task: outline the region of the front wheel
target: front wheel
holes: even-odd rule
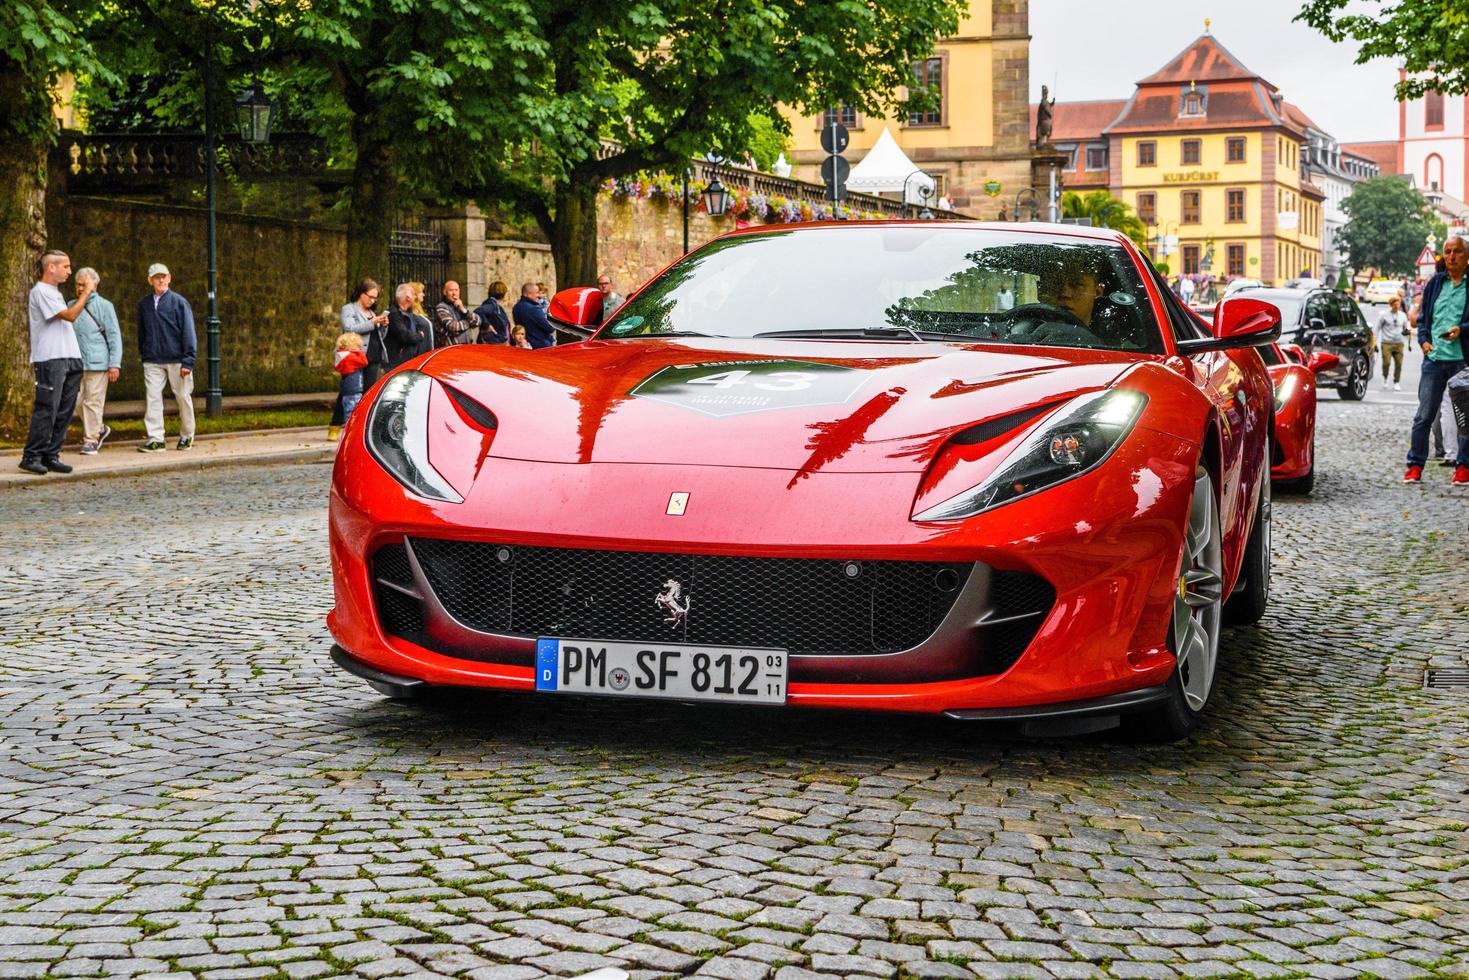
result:
[[[1366,357],[1362,355],[1358,355],[1353,362],[1347,383],[1337,389],[1342,400],[1361,401],[1365,396],[1369,387],[1371,372],[1369,363]]]
[[[1198,467],[1184,544],[1184,553],[1167,645],[1176,657],[1176,668],[1167,685],[1169,696],[1162,704],[1131,719],[1132,730],[1142,739],[1152,742],[1172,742],[1186,737],[1197,727],[1211,692],[1216,673],[1223,602],[1222,534],[1217,492],[1209,471]]]

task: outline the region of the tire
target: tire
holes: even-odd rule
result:
[[[1268,603],[1271,566],[1271,527],[1272,517],[1270,481],[1266,480],[1262,482],[1261,492],[1241,567],[1242,585],[1224,602],[1223,618],[1225,625],[1252,625],[1262,618]],[[1312,472],[1301,480],[1314,481],[1314,462]]]
[[[1311,460],[1310,467],[1305,474],[1297,478],[1274,481],[1274,489],[1282,494],[1307,496],[1313,492],[1315,478],[1314,467],[1315,446],[1313,432],[1311,448]]]
[[[1217,670],[1220,627],[1222,623],[1222,533],[1217,492],[1208,469],[1197,467],[1194,494],[1190,507],[1179,586],[1167,642],[1178,664],[1167,684],[1168,698],[1157,706],[1127,719],[1128,730],[1139,740],[1156,743],[1171,742],[1185,738],[1197,728],[1207,704]]]
[[[1359,401],[1364,398],[1368,390],[1371,378],[1370,361],[1364,356],[1360,355],[1354,359],[1350,375],[1346,384],[1336,388],[1342,400]]]

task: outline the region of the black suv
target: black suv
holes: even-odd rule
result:
[[[1237,294],[1263,300],[1277,306],[1281,313],[1281,344],[1296,343],[1305,349],[1307,357],[1318,349],[1339,356],[1340,364],[1317,375],[1320,387],[1335,387],[1343,399],[1360,400],[1365,396],[1373,371],[1373,359],[1376,347],[1373,331],[1356,302],[1348,294],[1323,287],[1289,289],[1260,287],[1242,290]]]

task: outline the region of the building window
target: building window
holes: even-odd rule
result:
[[[1137,165],[1141,167],[1156,166],[1156,141],[1140,141],[1137,145]]]
[[[1241,243],[1229,243],[1226,249],[1226,274],[1231,277],[1239,277],[1244,275],[1246,262],[1245,245]]]
[[[1152,192],[1139,192],[1136,199],[1136,207],[1138,218],[1146,225],[1153,225],[1156,220],[1156,194]]]
[[[1425,129],[1430,130],[1442,130],[1444,126],[1444,102],[1443,95],[1438,92],[1429,92],[1424,95]]]
[[[1226,222],[1242,222],[1246,221],[1245,210],[1245,189],[1227,189],[1226,194]]]
[[[1424,181],[1430,190],[1437,191],[1442,188],[1444,164],[1441,156],[1433,152],[1424,161]]]
[[[1107,150],[1106,146],[1088,146],[1086,152],[1086,169],[1092,172],[1108,169]]]
[[[1242,137],[1231,137],[1226,139],[1226,163],[1244,163],[1246,159],[1246,139]]]
[[[1201,141],[1196,139],[1187,139],[1182,141],[1182,165],[1196,165],[1200,163],[1201,145]]]
[[[821,120],[822,129],[829,127],[835,122],[847,127],[856,127],[858,123],[858,115],[855,107],[844,102],[838,109],[828,109],[823,112]]]
[[[1064,169],[1069,171],[1075,169],[1077,158],[1077,151],[1075,147],[1065,147],[1059,149],[1065,156],[1065,160]]]
[[[1196,244],[1182,246],[1183,273],[1190,275],[1200,273],[1200,246]]]
[[[1186,91],[1182,97],[1180,112],[1180,116],[1205,116],[1205,102],[1203,93],[1196,91]]]
[[[1200,220],[1200,192],[1196,190],[1181,191],[1181,224],[1198,224]]]
[[[943,120],[943,58],[933,57],[914,63],[913,69],[916,87],[928,89],[937,96],[938,102],[933,111],[910,113],[907,125],[914,126],[941,125]]]

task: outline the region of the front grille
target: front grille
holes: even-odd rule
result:
[[[563,636],[632,641],[676,640],[687,643],[782,648],[799,655],[838,655],[894,652],[916,646],[933,634],[958,597],[974,565],[963,563],[736,557],[525,547],[414,537],[411,546],[437,598],[457,621],[477,631],[522,636]],[[677,582],[689,609],[679,622],[655,600],[671,580]]]
[[[372,563],[374,597],[380,621],[385,631],[391,634],[414,638],[424,630],[424,615],[421,601],[386,583],[391,583],[410,590],[414,588],[414,576],[405,546],[399,542],[380,547],[373,556]]]

